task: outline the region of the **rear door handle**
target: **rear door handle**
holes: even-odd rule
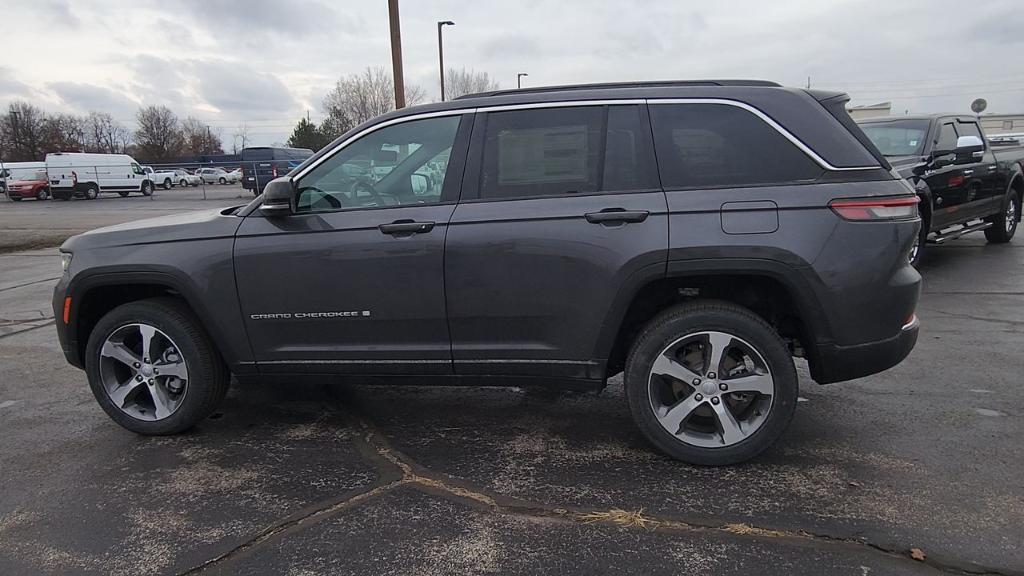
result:
[[[596,212],[586,213],[585,216],[588,222],[597,224],[620,223],[636,223],[645,221],[649,215],[649,211],[630,211],[620,208],[610,208]]]
[[[435,227],[435,222],[421,222],[410,220],[398,220],[391,223],[379,225],[379,229],[383,234],[400,235],[411,235],[419,233],[426,233],[431,231]]]

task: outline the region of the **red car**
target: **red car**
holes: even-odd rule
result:
[[[15,180],[9,180],[7,184],[7,193],[10,199],[15,201],[19,201],[25,198],[35,198],[39,200],[46,200],[50,198],[50,192],[47,172],[43,170],[38,170],[23,178]]]

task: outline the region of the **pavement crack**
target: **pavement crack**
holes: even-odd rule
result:
[[[954,318],[966,319],[978,321],[1010,325],[1011,326],[1024,326],[1024,321],[1016,320],[1011,320],[987,317],[968,314],[947,312],[942,310],[927,308],[923,308],[921,309]]]

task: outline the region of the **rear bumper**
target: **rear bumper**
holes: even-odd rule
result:
[[[887,339],[850,346],[828,345],[818,345],[816,352],[816,357],[811,363],[811,374],[813,379],[820,384],[834,383],[864,377],[884,371],[898,364],[909,355],[916,343],[919,331],[919,322],[916,314],[909,323],[903,326],[898,334]]]

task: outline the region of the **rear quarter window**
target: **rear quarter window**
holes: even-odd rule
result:
[[[663,186],[667,189],[754,186],[816,180],[824,170],[777,130],[749,111],[733,106],[721,104],[651,104],[650,112],[656,151]]]

